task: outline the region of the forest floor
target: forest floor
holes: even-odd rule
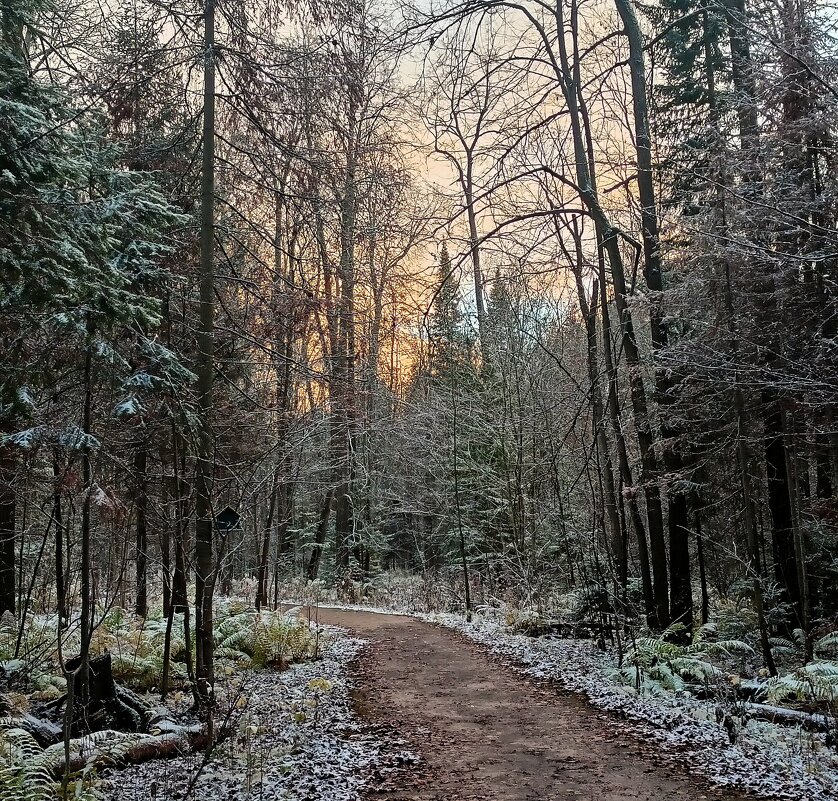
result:
[[[369,798],[410,799],[421,801],[564,801],[570,799],[613,801],[657,801],[674,798],[741,801],[745,796],[714,788],[681,770],[674,759],[664,759],[656,747],[625,734],[610,715],[599,712],[579,696],[541,680],[528,678],[477,644],[455,632],[408,617],[322,608],[316,611],[321,623],[345,627],[369,642],[359,660],[354,692],[356,712],[370,723],[386,726],[422,758],[417,767],[392,773],[367,794]]]

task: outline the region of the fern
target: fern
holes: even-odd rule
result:
[[[622,670],[620,676],[628,684],[637,685],[639,671],[641,687],[646,687],[649,681],[657,684],[659,689],[677,692],[687,689],[685,680],[706,684],[720,680],[724,672],[710,661],[710,657],[729,657],[735,653],[752,653],[753,649],[745,642],[733,639],[717,640],[710,639],[717,631],[710,623],[698,629],[689,645],[683,645],[669,641],[672,635],[684,629],[679,623],[670,627],[659,636],[638,638],[626,654],[627,669]]]
[[[55,797],[55,785],[48,767],[44,762],[42,750],[30,733],[18,728],[11,728],[0,732],[0,797],[5,801],[46,801]]]
[[[768,699],[774,702],[791,697],[802,702],[816,703],[831,702],[838,700],[838,664],[827,661],[815,661],[804,666],[797,671],[770,679],[766,686],[766,695]]]
[[[127,733],[110,730],[104,730],[89,734],[71,741],[71,748],[74,753],[81,754],[85,761],[86,766],[83,772],[88,773],[97,767],[102,767],[116,764],[125,758],[130,748],[146,739],[152,738],[147,734]],[[42,758],[43,763],[51,770],[62,764],[65,753],[64,743],[57,743],[44,750]]]
[[[247,610],[237,611],[221,620],[216,627],[217,654],[223,658],[229,658],[239,663],[245,663],[255,667],[263,667],[274,662],[281,665],[301,661],[314,656],[316,641],[308,627],[302,622],[280,612]]]
[[[838,649],[838,631],[834,631],[820,638],[815,642],[813,647],[816,654],[832,649]]]

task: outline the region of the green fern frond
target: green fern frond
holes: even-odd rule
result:
[[[712,656],[731,656],[735,653],[740,653],[753,654],[754,650],[749,644],[740,640],[731,639],[718,641],[694,643],[686,649],[688,653],[697,654],[704,654]]]
[[[838,648],[838,631],[833,631],[817,640],[813,645],[815,653],[827,650],[831,648]]]
[[[838,684],[838,663],[827,661],[816,661],[806,665],[802,670],[807,674],[826,678],[831,680]]]
[[[0,797],[5,801],[47,801],[54,797],[54,785],[50,772],[43,762],[43,751],[30,733],[18,728],[11,728],[0,732]]]
[[[772,678],[766,683],[766,697],[773,701],[777,701],[790,696],[802,701],[814,702],[835,701],[838,697],[838,666],[827,663],[813,663],[796,672]]]

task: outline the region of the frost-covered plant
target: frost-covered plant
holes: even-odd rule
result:
[[[93,654],[107,652],[111,653],[113,674],[118,680],[136,689],[147,690],[157,686],[162,675],[167,622],[160,610],[156,610],[144,620],[118,608],[114,608],[105,613],[101,624],[94,632],[92,643]],[[170,676],[174,679],[186,679],[186,672],[183,663],[186,648],[181,619],[177,615],[172,625],[170,661]]]
[[[318,638],[304,622],[284,612],[251,609],[228,615],[218,623],[215,633],[217,656],[260,668],[270,665],[283,666],[317,656]]]
[[[678,692],[688,690],[690,685],[719,685],[727,674],[711,660],[722,657],[726,658],[738,653],[753,653],[753,649],[744,641],[732,639],[722,640],[716,638],[716,628],[711,624],[707,624],[696,630],[691,643],[684,645],[673,641],[673,636],[684,628],[676,623],[658,636],[637,638],[628,646],[623,664],[618,671],[619,680],[634,686],[640,691],[659,692],[663,691]]]
[[[316,726],[319,722],[319,712],[322,699],[332,691],[332,683],[326,679],[321,677],[317,677],[309,681],[307,687],[311,693],[311,697],[307,702],[313,709],[313,721]]]
[[[791,672],[772,678],[767,682],[766,691],[766,696],[769,700],[776,701],[791,697],[801,701],[813,703],[828,702],[835,702],[838,698],[838,663],[827,661],[814,661]]]
[[[44,752],[30,733],[18,728],[11,728],[4,730],[0,727],[0,797],[5,801],[40,801],[55,798],[55,785],[44,758]]]
[[[50,657],[55,650],[55,632],[57,625],[57,617],[49,615],[29,615],[25,620],[22,633],[14,620],[4,619],[0,620],[0,663],[8,673],[13,673],[26,687],[44,695],[38,696],[43,699],[54,697],[62,692],[65,685]],[[21,643],[18,648],[18,637]]]
[[[838,701],[838,661],[826,659],[820,657],[834,653],[838,647],[838,631],[834,631],[818,639],[813,645],[814,660],[792,671],[773,678],[767,682],[765,695],[768,700],[775,702],[789,698],[817,706],[825,704],[831,705]],[[803,632],[798,630],[794,634],[794,640],[776,640],[775,648],[791,652],[801,653],[803,649]]]
[[[11,718],[0,718],[0,798],[4,801],[54,801],[60,786],[54,777],[61,773],[65,755],[65,744],[61,742],[43,749],[28,731],[15,726],[15,720]],[[125,758],[130,748],[149,736],[112,731],[101,731],[70,741],[71,753],[82,756],[85,767],[73,776],[73,792],[66,795],[80,801],[95,801],[96,769],[101,766],[117,764]]]
[[[514,632],[531,635],[536,633],[543,629],[545,625],[545,621],[541,614],[535,609],[526,609],[510,608],[506,614],[505,622]]]

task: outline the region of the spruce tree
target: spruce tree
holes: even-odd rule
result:
[[[150,297],[149,288],[162,279],[161,260],[169,251],[164,231],[180,219],[147,173],[121,171],[118,150],[108,141],[96,116],[77,109],[65,89],[50,85],[31,73],[25,43],[40,7],[22,0],[9,0],[0,5],[0,216],[5,221],[0,233],[0,396],[0,610],[14,611],[16,498],[15,477],[20,450],[59,440],[82,453],[97,445],[83,423],[76,437],[38,425],[43,391],[50,382],[54,341],[76,342],[85,356],[85,376],[92,359],[107,356],[109,370],[124,363],[115,358],[114,339],[118,330],[152,331],[159,321],[158,304]]]

